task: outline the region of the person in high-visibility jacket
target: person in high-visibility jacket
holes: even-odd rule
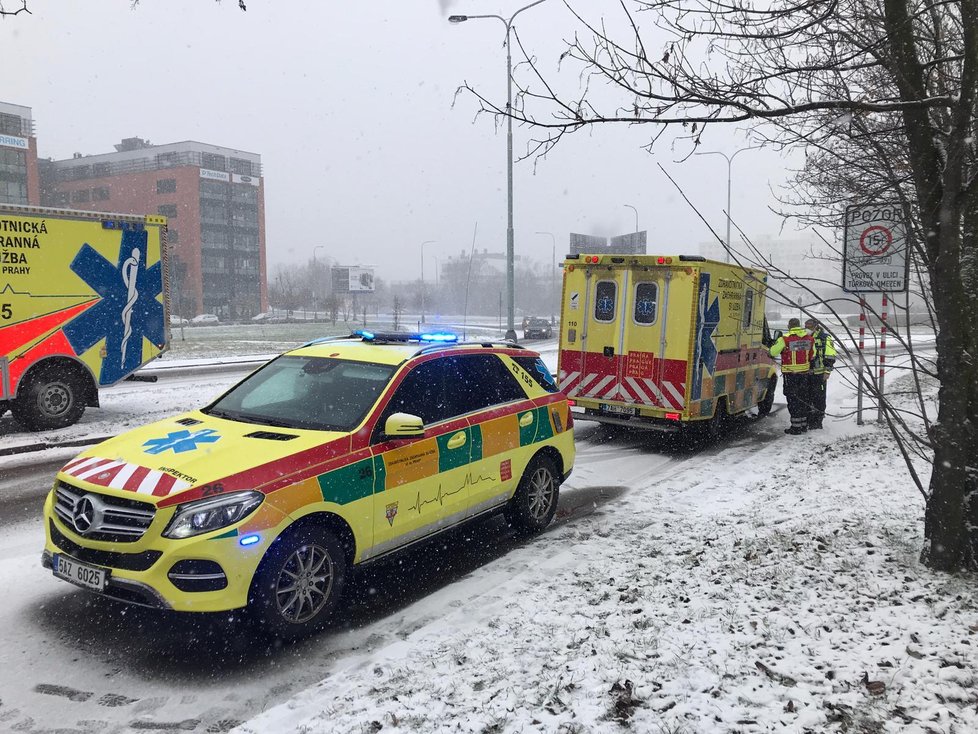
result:
[[[808,318],[805,323],[805,327],[811,334],[814,340],[808,390],[811,407],[808,418],[808,429],[821,429],[826,407],[826,394],[827,382],[833,369],[837,353],[831,337],[817,320],[813,318]]]
[[[800,319],[793,318],[788,321],[788,331],[778,338],[769,350],[770,356],[774,358],[780,357],[783,387],[792,426],[785,430],[786,434],[797,435],[807,431],[810,402],[808,394],[809,373],[814,347],[814,339],[805,329],[801,328]]]

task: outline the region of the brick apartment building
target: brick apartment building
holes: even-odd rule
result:
[[[38,205],[40,201],[37,147],[31,108],[0,101],[0,203],[30,205]]]
[[[168,217],[172,313],[187,318],[200,313],[214,313],[223,320],[246,319],[267,310],[267,290],[263,183],[260,155],[193,141],[155,145],[138,138],[126,138],[110,153],[83,156],[79,154],[68,160],[40,160],[40,201],[44,206],[137,214],[161,214]]]

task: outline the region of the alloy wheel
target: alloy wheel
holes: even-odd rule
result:
[[[326,550],[317,544],[307,544],[299,547],[290,555],[282,567],[276,583],[275,594],[278,610],[282,617],[291,623],[300,624],[308,621],[317,615],[328,602],[333,587],[333,563]]]

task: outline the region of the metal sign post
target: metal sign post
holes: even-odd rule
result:
[[[865,300],[861,295],[860,300],[859,335],[858,354],[857,393],[857,425],[862,426],[863,422],[862,412],[863,410],[863,383],[862,379],[866,368],[864,356],[864,345],[866,314],[866,305]]]
[[[878,401],[878,422],[883,422],[883,405],[882,396],[884,391],[885,359],[887,324],[887,309],[888,301],[885,291],[882,296],[881,317],[882,322],[878,350],[879,375],[878,376],[878,391],[880,398]]]

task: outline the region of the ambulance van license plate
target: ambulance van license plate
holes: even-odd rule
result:
[[[101,592],[105,590],[108,574],[107,570],[79,562],[72,558],[56,553],[53,558],[53,571],[56,576],[81,586]]]
[[[601,407],[602,412],[610,414],[629,415],[637,415],[638,409],[633,406],[623,406],[603,404],[599,407]]]

